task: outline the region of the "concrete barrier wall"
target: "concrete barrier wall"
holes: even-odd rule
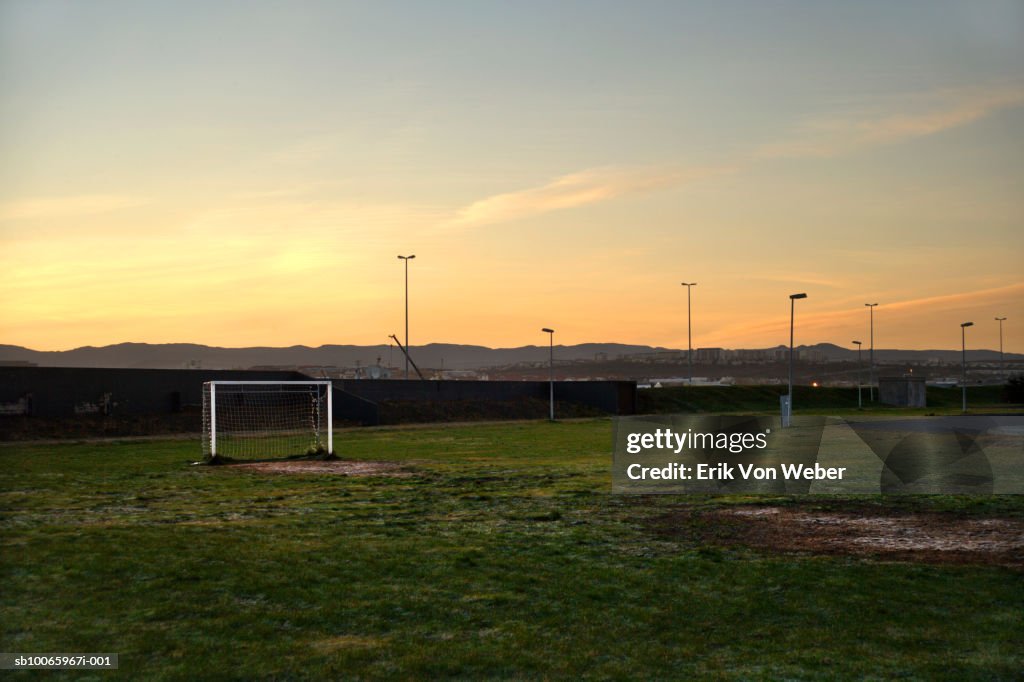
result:
[[[879,399],[882,404],[905,407],[926,407],[926,396],[927,392],[924,378],[892,377],[883,377],[878,380]]]
[[[214,380],[300,380],[308,378],[296,372],[263,372],[220,370],[177,370],[26,367],[1,367],[0,372],[0,404],[9,404],[30,396],[30,415],[50,417],[65,417],[92,411],[111,414],[140,415],[174,413],[190,407],[199,408],[202,403],[202,386],[204,382]]]
[[[488,381],[353,380],[334,382],[345,391],[376,403],[391,401],[483,401],[496,402],[530,398],[545,400],[549,399],[550,383],[542,381]],[[635,414],[635,401],[636,383],[629,381],[590,381],[584,382],[555,382],[555,402],[570,402],[590,406],[610,414]]]
[[[44,417],[65,417],[88,413],[124,415],[145,415],[174,413],[201,407],[203,382],[213,380],[301,380],[311,378],[296,372],[213,370],[173,370],[27,367],[0,367],[0,414],[21,412]],[[334,380],[334,419],[369,425],[379,423],[378,403],[390,401],[507,401],[525,398],[548,399],[549,382],[473,381]],[[555,400],[591,406],[610,414],[631,414],[635,412],[635,382],[615,381],[555,382]]]

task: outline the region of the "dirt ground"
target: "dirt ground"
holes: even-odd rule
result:
[[[256,462],[232,464],[220,468],[228,471],[271,474],[321,474],[347,476],[374,476],[405,477],[413,475],[408,469],[397,463],[387,462],[332,460],[295,460],[290,461]]]
[[[658,519],[659,531],[673,536],[684,535],[708,544],[724,546],[745,546],[774,552],[863,556],[886,560],[932,563],[989,564],[1024,569],[1024,519],[965,517],[953,514],[911,512],[873,508],[830,511],[784,507],[760,506],[698,511],[694,510],[677,512]]]

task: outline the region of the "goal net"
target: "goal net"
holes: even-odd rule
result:
[[[333,455],[332,389],[330,381],[210,381],[203,384],[203,454],[206,459],[267,459],[306,455]]]

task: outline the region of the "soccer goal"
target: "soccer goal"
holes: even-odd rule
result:
[[[207,460],[240,459],[247,460],[281,458],[302,455],[333,455],[332,389],[330,381],[210,381],[203,384],[203,454]]]

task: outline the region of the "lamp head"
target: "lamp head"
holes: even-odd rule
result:
[[[791,300],[803,299],[807,298],[807,294],[805,293],[799,293],[795,294],[791,294],[790,297]]]
[[[546,333],[550,333],[553,334],[555,330],[547,328],[543,328],[541,331]]]
[[[973,326],[974,323],[972,322],[965,322],[960,325],[963,328],[970,327],[968,326]]]

